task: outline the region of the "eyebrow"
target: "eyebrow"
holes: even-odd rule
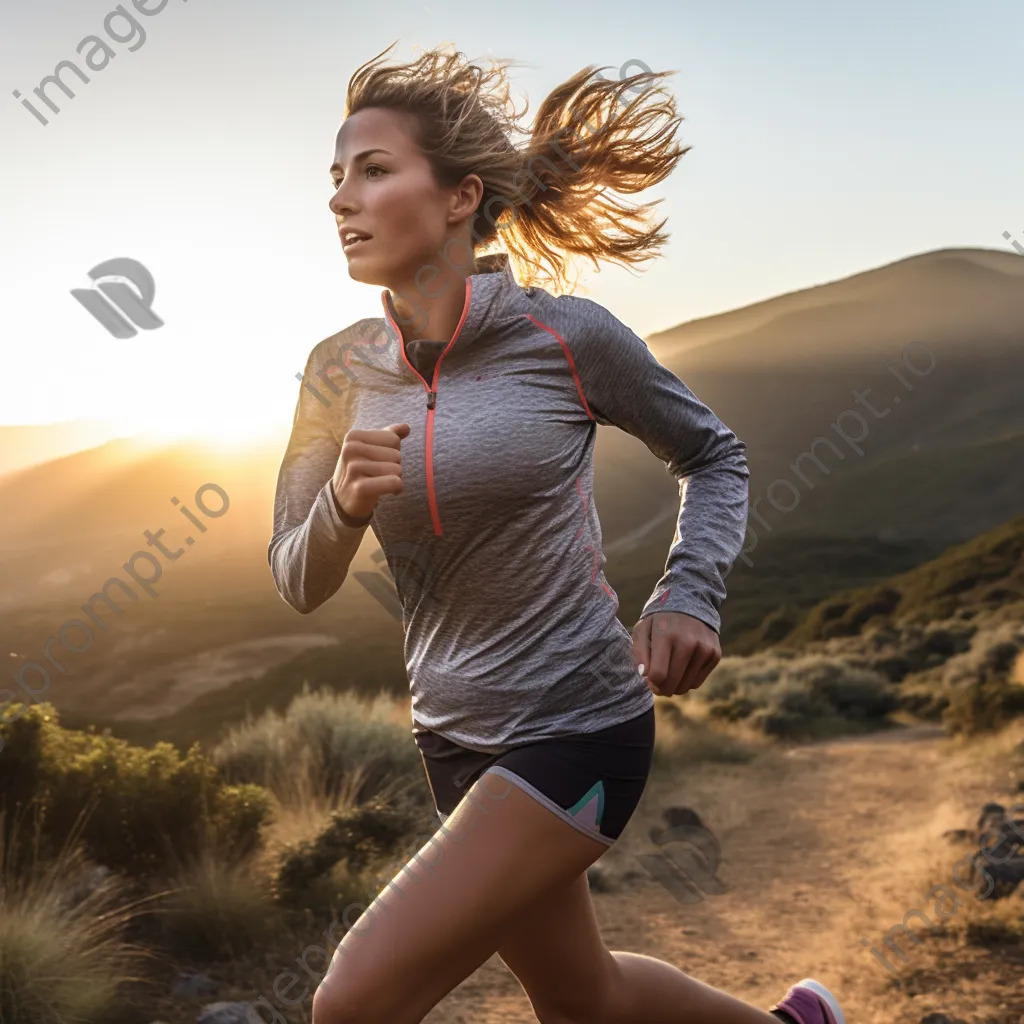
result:
[[[357,154],[353,159],[353,163],[357,163],[361,160],[373,153],[378,152],[385,153],[389,155],[393,155],[388,151],[379,147],[376,147],[371,149],[365,150]],[[341,169],[340,164],[336,162],[331,165],[330,170],[332,172]]]

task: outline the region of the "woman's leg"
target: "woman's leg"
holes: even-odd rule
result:
[[[557,892],[583,873],[607,847],[564,822],[526,792],[494,773],[486,773],[474,784],[443,826],[356,920],[342,922],[349,927],[313,1000],[313,1024],[417,1024],[442,998],[494,954],[509,924],[550,892]]]
[[[505,932],[497,952],[523,985],[541,1024],[779,1024],[779,1019],[764,1010],[757,1009],[688,976],[665,962],[637,954],[609,951],[602,941],[591,901],[589,886],[585,873],[558,892],[541,897]]]

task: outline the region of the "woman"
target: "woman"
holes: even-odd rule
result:
[[[596,926],[585,870],[619,837],[642,795],[650,769],[654,736],[653,694],[672,695],[698,688],[721,657],[718,635],[724,578],[744,539],[748,494],[745,446],[682,382],[655,360],[642,340],[596,302],[532,285],[540,270],[558,287],[571,255],[636,264],[654,255],[667,236],[604,192],[635,193],[666,178],[684,152],[671,138],[681,119],[650,71],[615,82],[581,71],[546,97],[527,145],[517,149],[501,61],[487,71],[455,54],[432,50],[407,66],[379,65],[383,52],[353,75],[331,170],[334,212],[352,279],[382,287],[383,318],[361,322],[317,345],[310,356],[278,482],[270,563],[281,595],[302,614],[318,608],[341,587],[368,524],[383,547],[402,604],[414,730],[441,825],[438,832],[349,928],[313,1001],[314,1024],[415,1023],[496,951],[520,980],[539,1020],[551,1024],[777,1024],[844,1024],[836,999],[815,981],[796,984],[771,1012],[753,1008],[650,957],[607,950]],[[665,572],[631,635],[616,618],[617,596],[604,578],[600,523],[591,497],[596,424],[614,424],[639,438],[664,461],[685,494]],[[651,138],[637,139],[635,130],[668,119]]]

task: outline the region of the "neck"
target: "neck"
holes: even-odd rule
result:
[[[468,268],[457,268],[438,260],[443,266],[433,263],[426,264],[424,269],[417,272],[419,283],[413,281],[388,289],[396,315],[396,322],[405,343],[418,340],[450,340],[456,331],[464,310],[468,276],[478,273],[476,261]]]

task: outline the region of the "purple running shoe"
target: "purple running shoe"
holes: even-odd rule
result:
[[[812,979],[804,979],[791,987],[780,1002],[771,1007],[769,1011],[780,1010],[789,1016],[798,1024],[846,1024],[845,1018],[836,998],[824,985]]]

